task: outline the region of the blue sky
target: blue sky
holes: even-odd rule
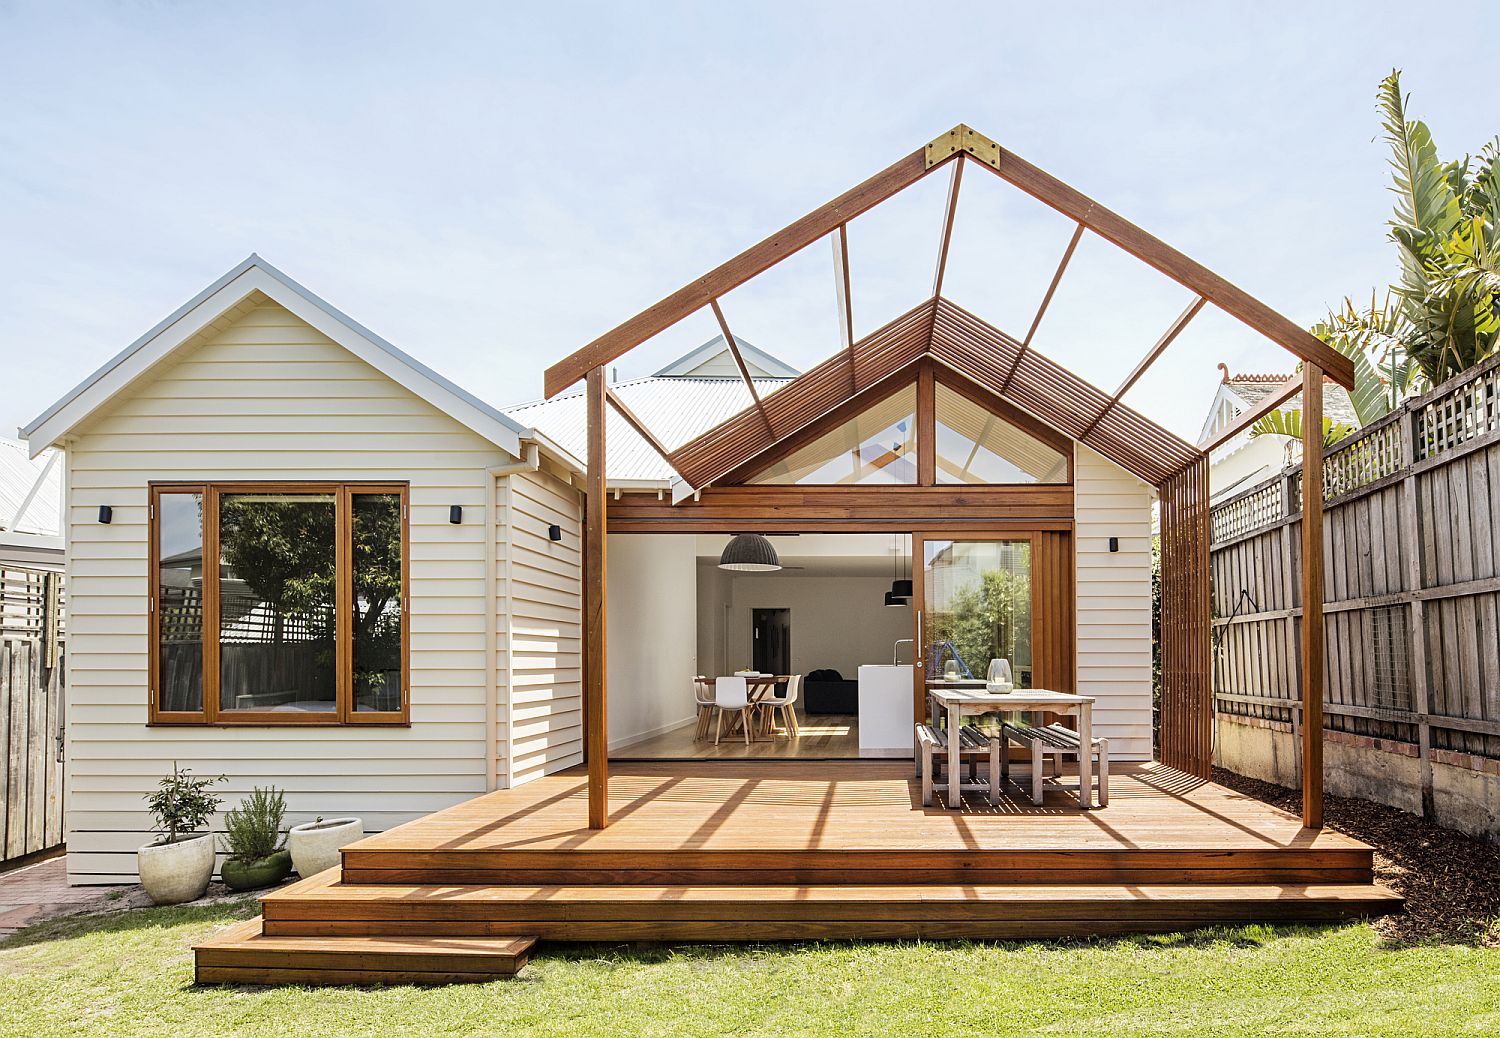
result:
[[[719,4],[31,4],[0,1],[0,402],[0,426],[7,434],[252,250],[379,333],[485,398],[503,405],[538,396],[545,365],[963,120],[1303,322],[1391,277],[1386,158],[1373,105],[1377,80],[1396,65],[1446,157],[1474,150],[1500,129],[1500,118],[1459,62],[1410,31],[1410,5],[1194,4],[921,5]],[[965,178],[950,286],[956,300],[1020,335],[1068,237],[1067,224],[973,173]],[[1183,306],[1183,292],[1091,245],[1038,335],[1037,345],[1110,389]],[[915,196],[851,229],[857,326],[866,330],[930,292],[942,184],[929,177]],[[724,303],[736,333],[802,367],[832,350],[833,300],[829,256],[821,244],[799,255],[786,273],[745,288]],[[1227,319],[1199,319],[1130,400],[1168,427],[1196,436],[1223,360],[1237,370],[1290,370],[1291,360]],[[644,373],[713,332],[700,316],[620,364],[621,378]],[[1492,39],[1500,19],[1485,7],[1465,14],[1465,32]]]

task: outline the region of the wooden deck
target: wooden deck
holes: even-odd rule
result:
[[[1393,911],[1400,899],[1372,883],[1372,849],[1334,832],[1305,830],[1295,816],[1156,764],[1115,768],[1109,808],[1081,812],[1068,792],[1054,789],[1037,807],[1014,785],[996,808],[978,798],[959,811],[923,807],[906,762],[647,761],[615,764],[609,783],[614,823],[603,831],[587,830],[585,777],[581,769],[479,797],[345,848],[343,867],[264,897],[261,931],[226,934],[200,951],[201,979],[264,982],[268,951],[293,970],[300,961],[340,963],[345,941],[389,940],[384,968],[397,971],[403,957],[462,979],[486,940],[503,953],[530,939],[715,941],[820,938],[1038,937],[1176,931],[1223,923],[1338,920]],[[424,941],[443,941],[448,960],[423,956]]]

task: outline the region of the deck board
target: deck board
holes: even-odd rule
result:
[[[611,826],[603,830],[587,830],[585,776],[576,769],[480,797],[357,842],[345,854],[453,852],[830,851],[1144,851],[1223,850],[1228,851],[1367,850],[1362,844],[1335,832],[1305,830],[1296,816],[1218,785],[1200,781],[1158,764],[1117,766],[1112,775],[1109,807],[1081,812],[1067,791],[1053,789],[1039,808],[1012,785],[997,807],[967,799],[962,812],[921,806],[910,765],[903,762],[660,762],[615,763],[610,779]]]

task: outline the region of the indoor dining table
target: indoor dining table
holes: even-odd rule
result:
[[[748,700],[757,721],[751,732],[751,739],[761,739],[761,716],[763,712],[759,708],[762,700],[774,695],[777,684],[789,682],[789,676],[760,672],[742,672],[732,676],[745,678]],[[716,682],[716,678],[710,677],[705,680],[707,685],[712,688]],[[774,737],[774,731],[767,730],[766,734],[767,738]],[[732,724],[730,731],[731,736],[735,729]]]
[[[1076,716],[1078,720],[1078,732],[1082,746],[1091,746],[1093,698],[1043,689],[1016,689],[1007,693],[992,693],[981,688],[945,687],[932,682],[928,688],[931,726],[936,730],[946,717],[948,732],[958,732],[963,716],[997,712],[1004,714],[1037,711]],[[972,784],[961,783],[960,741],[950,737],[947,741],[948,769],[948,804],[950,808],[959,806],[962,788],[978,788]],[[1079,754],[1079,805],[1086,810],[1093,806],[1092,757],[1087,751]],[[988,776],[991,782],[998,781],[998,776]]]

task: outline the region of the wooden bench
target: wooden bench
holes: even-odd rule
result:
[[[1029,749],[1031,754],[1032,801],[1039,806],[1043,803],[1043,756],[1052,756],[1054,776],[1058,774],[1059,761],[1065,756],[1079,757],[1082,751],[1079,733],[1059,725],[1036,726],[1006,721],[1002,726],[1002,738],[1008,742],[1014,741]],[[1093,738],[1091,752],[1097,760],[1096,770],[1099,806],[1106,806],[1108,802],[1108,740],[1104,738]],[[1009,776],[1008,752],[1002,763],[1002,779]],[[1085,802],[1090,791],[1079,788],[1080,801]]]
[[[959,757],[969,759],[971,781],[966,788],[977,786],[974,762],[981,757],[988,757],[987,793],[991,804],[997,804],[1002,763],[1002,742],[999,737],[988,736],[970,725],[959,728]],[[924,806],[931,806],[933,799],[934,760],[946,761],[948,752],[948,731],[919,723],[915,726],[915,753],[918,773],[922,783],[922,802]],[[947,805],[952,809],[959,805]]]

